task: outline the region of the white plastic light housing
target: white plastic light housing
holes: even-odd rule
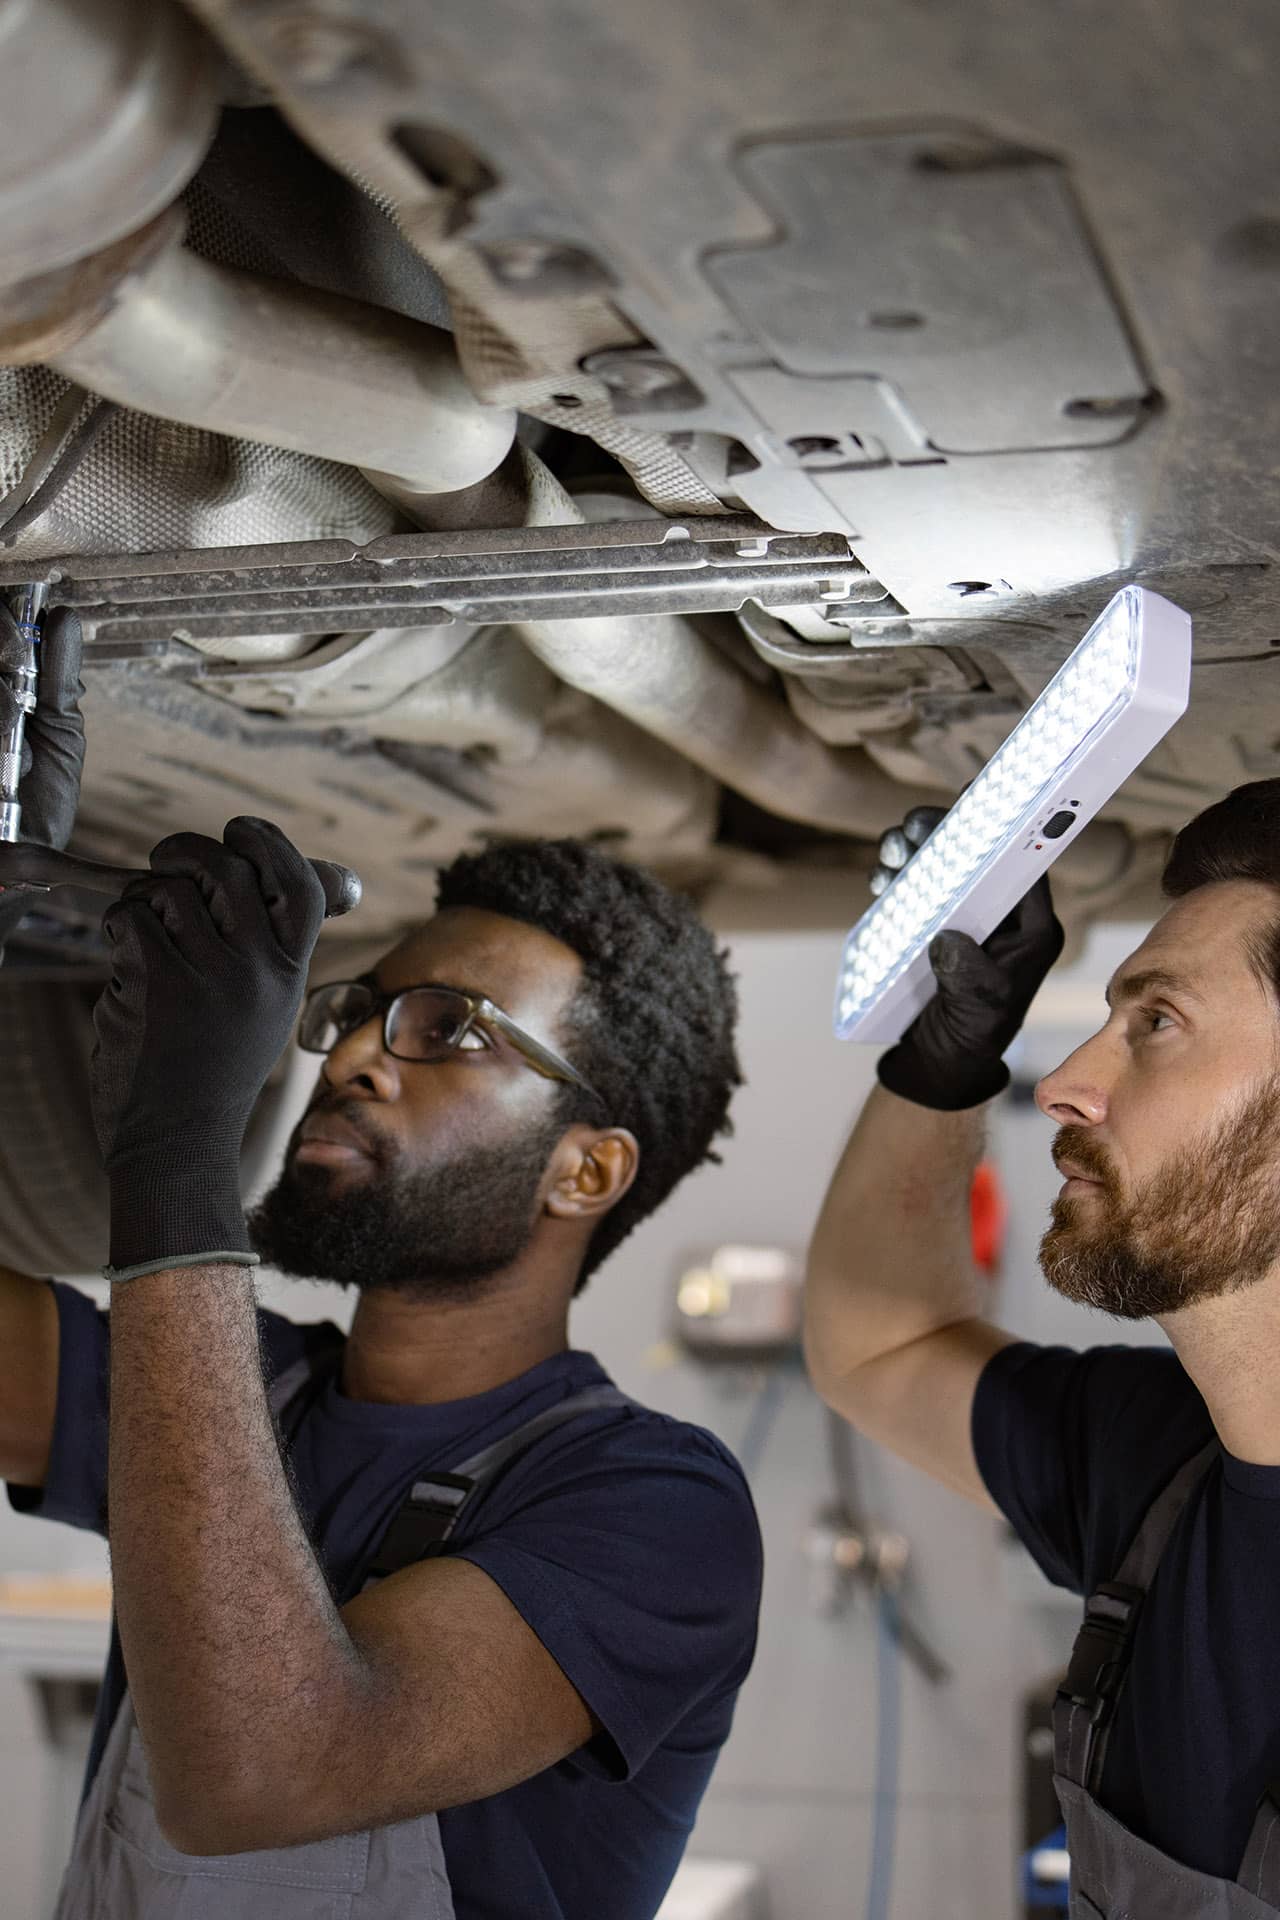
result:
[[[1187,708],[1191,660],[1191,621],[1186,613],[1152,591],[1130,585],[1115,595],[1035,703],[926,841],[847,935],[836,994],[836,1037],[881,1045],[897,1040],[936,989],[927,949],[936,934],[947,927],[984,941],[1089,819],[1106,803]]]

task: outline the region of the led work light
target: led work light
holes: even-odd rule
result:
[[[984,941],[1080,828],[1106,803],[1187,708],[1191,660],[1191,619],[1155,592],[1129,585],[1115,595],[1035,703],[930,836],[847,935],[834,1007],[837,1038],[885,1044],[895,1042],[936,990],[927,950],[936,934],[947,927]]]

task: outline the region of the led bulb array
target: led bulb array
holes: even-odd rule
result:
[[[1143,632],[1155,622],[1173,643],[1165,660],[1147,662],[1150,699],[1141,704],[1143,722],[1130,736],[1136,748],[1151,735],[1142,755],[1185,707],[1190,663],[1190,622],[1184,613],[1142,588],[1130,587],[1117,594],[1051,682],[931,836],[858,923],[846,941],[837,993],[836,1032],[850,1038],[909,970],[914,969],[913,1012],[933,990],[926,957],[928,943],[983,881],[993,864],[1017,848],[1067,779],[1111,732],[1139,690]],[[1074,817],[1087,818],[1138,762],[1129,756],[1113,785]],[[1037,875],[1027,868],[1024,880],[978,937],[985,936]],[[1011,891],[1008,877],[985,892],[993,904]],[[884,1038],[883,1021],[874,1033],[859,1031],[857,1037]],[[1103,756],[1109,770],[1119,763],[1115,751]],[[1041,871],[1058,849],[1054,845],[1040,864]]]

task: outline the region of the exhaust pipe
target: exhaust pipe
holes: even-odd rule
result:
[[[218,433],[258,441],[373,471],[393,481],[401,498],[454,492],[480,482],[502,462],[515,437],[515,413],[479,402],[462,376],[451,336],[441,329],[331,294],[212,264],[179,244],[137,262],[114,290],[108,310],[74,342],[51,355],[50,364],[81,386],[130,408]]]

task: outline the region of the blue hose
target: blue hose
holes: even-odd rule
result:
[[[897,1598],[883,1585],[877,1589],[877,1752],[870,1867],[866,1905],[866,1920],[888,1920],[891,1891],[899,1790],[901,1670]]]

